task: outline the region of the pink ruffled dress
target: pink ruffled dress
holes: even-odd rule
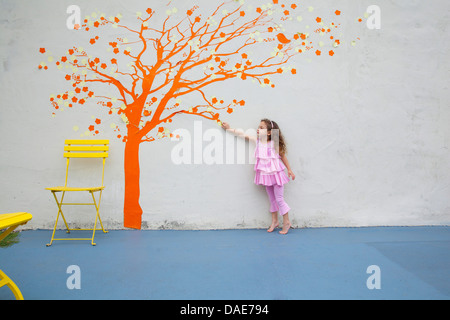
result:
[[[270,186],[275,185],[283,185],[290,181],[284,170],[286,169],[281,159],[280,155],[276,152],[273,141],[269,141],[265,143],[260,142],[258,138],[256,145],[255,155],[256,161],[254,168],[256,173],[254,182],[258,185]]]

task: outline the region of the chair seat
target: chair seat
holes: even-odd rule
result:
[[[24,212],[19,212],[17,213],[0,214],[0,229],[8,228],[9,227],[24,224],[30,220],[32,219],[32,215],[28,213]]]
[[[46,190],[49,190],[53,192],[73,191],[86,191],[93,192],[97,191],[104,190],[105,187],[104,186],[94,187],[74,188],[70,187],[59,186],[57,187],[46,188]]]

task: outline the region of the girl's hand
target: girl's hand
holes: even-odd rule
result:
[[[295,180],[295,174],[290,170],[288,170],[288,175],[291,179],[292,177],[292,180]]]
[[[230,125],[228,123],[224,122],[222,122],[222,128],[226,130],[230,129]]]

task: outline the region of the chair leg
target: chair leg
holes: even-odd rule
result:
[[[21,292],[17,286],[4,272],[0,270],[0,287],[2,287],[5,285],[7,285],[14,295],[17,301],[18,300],[24,300],[23,296]]]
[[[94,244],[95,231],[96,233],[97,218],[100,222],[100,223],[103,233],[107,233],[109,232],[105,230],[103,226],[99,212],[101,199],[102,191],[103,190],[100,190],[99,199],[97,204],[93,191],[90,191],[91,195],[92,196],[94,205],[96,209],[96,216],[93,231],[92,239],[91,243],[94,247],[96,244],[95,242]]]
[[[52,191],[54,197],[58,207],[58,212],[57,217],[55,222],[51,239],[50,243],[46,245],[47,247],[52,245],[52,243],[54,239],[55,232],[57,227],[57,224],[59,219],[59,215],[61,215],[67,229],[67,233],[70,233],[70,230],[64,216],[62,212],[62,203],[64,198],[65,192],[62,193],[61,201],[58,201],[58,199],[55,193],[55,192]]]
[[[94,204],[96,208],[98,216],[103,233],[108,233],[108,231],[104,229],[104,228],[99,211],[100,210],[100,206],[102,194],[102,190],[100,190],[99,196],[98,205],[97,205],[94,197],[92,193]]]

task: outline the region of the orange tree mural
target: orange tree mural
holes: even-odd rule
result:
[[[94,13],[75,26],[76,32],[94,33],[85,48],[74,46],[57,60],[44,48],[40,48],[40,52],[48,56],[48,62],[54,62],[58,69],[70,71],[63,77],[73,87],[66,92],[51,95],[50,100],[54,110],[91,105],[106,108],[111,116],[120,118],[125,129],[115,124],[110,125],[125,144],[124,164],[125,176],[124,227],[140,229],[143,211],[140,205],[140,175],[139,152],[140,143],[172,136],[166,125],[176,119],[178,115],[195,116],[220,123],[221,114],[230,113],[246,104],[245,100],[236,98],[228,102],[216,96],[207,96],[205,88],[232,79],[251,80],[262,86],[275,87],[270,77],[277,75],[295,75],[298,70],[287,65],[295,55],[309,54],[313,57],[333,56],[342,39],[335,35],[340,23],[333,21],[325,21],[310,7],[302,8],[304,14],[313,16],[313,25],[303,30],[284,31],[282,24],[289,20],[300,21],[304,18],[299,13],[300,3],[275,0],[260,6],[256,0],[252,5],[235,0],[221,3],[206,15],[197,5],[179,12],[171,0],[159,13],[150,8],[136,14],[137,19],[126,24],[121,14],[107,18],[103,13]],[[102,29],[107,27],[117,28],[115,36],[102,44],[108,49],[104,56],[91,55],[88,50],[102,43]],[[99,125],[106,120],[97,118],[88,128],[87,133],[93,135],[99,134]],[[195,94],[196,105],[183,106],[182,97]],[[327,15],[338,19],[342,12],[333,7]],[[43,61],[38,68],[47,70],[48,66]],[[249,54],[257,51],[257,56]],[[117,34],[126,34],[117,38]]]

